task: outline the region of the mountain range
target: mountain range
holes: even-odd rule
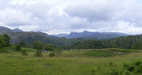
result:
[[[35,40],[40,41],[47,43],[47,42],[50,43],[54,43],[52,44],[56,43],[56,44],[60,42],[60,38],[54,37],[56,36],[49,35],[45,33],[39,32],[32,32],[34,31],[26,32],[19,29],[12,29],[5,27],[0,26],[0,34],[8,34],[11,38],[11,42],[13,43],[24,42],[30,44],[34,42]],[[56,41],[57,40],[59,41]]]
[[[55,36],[60,37],[64,37],[69,39],[73,38],[77,38],[90,39],[98,39],[96,40],[110,39],[115,38],[123,36],[127,36],[128,34],[121,33],[117,32],[93,32],[85,31],[83,32],[73,32],[69,34],[60,34]]]
[[[127,34],[120,33],[114,32],[90,32],[86,31],[78,33],[77,32],[73,32],[69,34],[65,34],[53,35],[49,35],[45,33],[41,32],[32,32],[34,31],[26,32],[19,29],[12,29],[5,27],[0,26],[0,34],[8,34],[11,38],[11,42],[13,43],[24,42],[30,45],[31,44],[36,40],[36,41],[40,41],[45,43],[52,44],[58,46],[68,46],[78,41],[78,39],[93,39],[97,40],[110,39],[119,37],[123,36],[127,36]]]
[[[17,29],[11,29],[6,27],[0,26],[0,34],[12,32],[24,32],[22,30],[15,28]]]

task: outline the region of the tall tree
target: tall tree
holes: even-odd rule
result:
[[[3,35],[6,47],[10,46],[10,40],[11,38],[6,34]]]
[[[36,50],[37,50],[35,55],[39,57],[44,56],[42,54],[42,50],[44,47],[43,48],[44,44],[42,42],[36,41],[35,41],[33,45]]]

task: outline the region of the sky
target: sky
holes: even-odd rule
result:
[[[0,0],[0,26],[5,26],[14,29],[14,28],[18,28],[25,31],[37,31],[44,32],[50,34],[58,34],[62,33],[79,32],[85,31],[104,32],[119,32],[131,34],[141,34],[142,32],[142,0]]]

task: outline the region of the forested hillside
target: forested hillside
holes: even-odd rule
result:
[[[51,35],[45,34],[47,33],[37,32],[32,32],[34,31],[29,32],[25,32],[19,29],[12,29],[14,30],[4,27],[0,27],[0,34],[2,35],[3,34],[7,34],[11,39],[11,43],[16,44],[22,42],[23,42],[29,46],[31,46],[34,41],[42,41],[40,42],[51,44],[57,46],[64,46],[70,44],[65,38],[59,38]]]
[[[91,49],[96,48],[118,48],[131,49],[131,48],[138,49],[142,49],[142,35],[137,35],[135,36],[129,36],[117,38],[112,39],[108,40],[94,40],[96,39],[92,40],[82,40],[76,43],[71,47],[74,48],[80,48],[82,49],[87,48],[85,49],[93,48]]]
[[[138,49],[142,49],[141,45],[142,43],[142,35],[128,36],[124,35],[125,34],[121,34],[118,36],[123,35],[123,36],[119,37],[117,36],[116,38],[117,33],[116,35],[116,33],[111,34],[113,33],[93,33],[92,31],[92,33],[88,32],[80,33],[79,37],[80,36],[90,36],[86,40],[84,37],[76,38],[71,38],[69,39],[61,37],[57,37],[40,32],[25,32],[21,30],[17,29],[12,30],[8,28],[4,27],[0,27],[1,30],[0,31],[1,34],[7,34],[11,39],[11,43],[16,44],[20,43],[21,42],[25,43],[28,47],[32,47],[32,45],[34,41],[38,41],[42,42],[46,44],[50,44],[56,46],[54,47],[58,47],[66,49],[74,49],[72,48],[86,49],[103,48],[119,48],[132,49],[130,48]],[[111,39],[101,39],[104,38],[109,38],[111,36],[115,36],[115,38],[114,37]],[[97,38],[93,37],[94,36],[97,36]],[[94,34],[92,37],[91,36],[93,34]]]

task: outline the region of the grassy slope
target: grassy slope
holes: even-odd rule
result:
[[[126,55],[119,56],[107,57],[87,57],[86,54],[83,58],[82,55],[84,51],[70,51],[68,52],[64,52],[64,54],[62,56],[56,57],[51,58],[46,56],[40,58],[36,57],[33,57],[32,54],[29,56],[23,56],[19,53],[10,53],[8,54],[4,53],[0,54],[0,75],[118,75],[116,74],[109,74],[113,71],[114,73],[115,69],[120,72],[123,70],[123,64],[126,63],[131,63],[142,60],[142,54],[141,52],[128,54]],[[74,57],[70,56],[74,54],[75,55],[81,55],[81,58],[80,56]],[[69,57],[64,57],[67,56]],[[88,50],[87,52],[89,52]],[[141,75],[140,73],[139,75]]]

